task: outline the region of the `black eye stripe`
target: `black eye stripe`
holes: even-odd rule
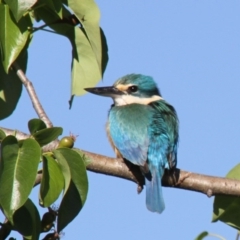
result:
[[[134,85],[132,86],[131,86],[128,88],[129,92],[136,92],[138,89],[138,87]]]

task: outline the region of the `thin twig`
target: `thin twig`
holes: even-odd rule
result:
[[[163,186],[176,188],[188,190],[203,193],[210,197],[215,195],[219,195],[240,196],[240,181],[226,178],[217,177],[194,173],[182,170],[176,168],[176,169],[170,172],[166,171],[162,179]],[[82,151],[90,161],[87,166],[87,170],[97,173],[113,176],[129,180],[136,183],[141,186],[144,184],[144,179],[138,167],[134,165],[124,163],[123,159],[107,157],[99,154],[92,153],[78,149],[75,151]],[[30,136],[21,132],[8,129],[0,127],[7,135],[13,135],[15,134],[18,139],[25,139]],[[57,147],[56,143],[51,143],[48,145],[43,147],[43,151],[45,152],[53,150]],[[41,173],[39,173],[36,179],[36,186],[41,180]]]
[[[72,15],[66,16],[62,19],[57,19],[56,21],[49,23],[44,24],[38,27],[33,27],[29,29],[32,33],[37,31],[39,30],[46,31],[51,33],[60,34],[55,31],[49,30],[44,28],[50,27],[56,24],[63,24],[65,23],[73,26],[77,26],[77,25],[81,26],[81,24],[77,17],[73,14]]]
[[[38,29],[36,30],[36,28],[33,28],[33,32],[38,30],[39,30],[51,33],[61,35],[55,31],[47,29],[41,28],[43,29]]]
[[[44,24],[38,27],[33,27],[30,29],[32,33],[38,31],[39,30],[43,30],[46,26],[47,28],[49,24]]]
[[[24,72],[17,63],[18,62],[14,62],[12,66],[16,72],[17,75],[21,81],[24,85],[27,91],[32,102],[34,108],[39,118],[43,121],[44,121],[47,127],[51,127],[53,126],[50,120],[44,110],[38,98],[32,83],[26,76]]]

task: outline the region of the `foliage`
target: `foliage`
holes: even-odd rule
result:
[[[205,231],[201,233],[194,239],[197,240],[201,240],[205,238],[207,235],[208,237],[208,232]]]
[[[85,94],[84,87],[90,87],[96,85],[102,77],[107,64],[108,59],[106,39],[102,30],[99,26],[100,12],[97,6],[93,0],[75,1],[77,0],[28,0],[0,1],[0,53],[1,57],[0,70],[0,109],[1,107],[0,119],[6,118],[14,111],[21,94],[22,87],[13,70],[16,65],[20,65],[23,70],[26,71],[27,63],[27,51],[30,43],[36,31],[43,30],[48,27],[55,33],[62,35],[68,38],[72,46],[72,65],[71,96]],[[34,21],[41,21],[45,23],[41,27],[35,28]]]
[[[0,227],[0,238],[5,240],[12,230],[17,231],[26,239],[39,239],[40,233],[49,231],[54,227],[54,232],[47,234],[44,239],[60,239],[59,234],[77,215],[81,210],[87,198],[88,186],[85,157],[81,152],[72,149],[76,137],[72,135],[63,138],[55,151],[43,153],[41,148],[57,139],[62,133],[62,127],[53,127],[47,128],[46,124],[40,119],[31,119],[28,124],[30,137],[19,141],[15,136],[7,135],[0,130],[0,190],[0,201],[1,209],[8,220]],[[72,46],[72,53],[71,106],[74,95],[81,95],[85,93],[84,86],[94,86],[102,77],[106,67],[108,59],[106,39],[102,30],[99,25],[100,11],[93,0],[78,1],[74,0],[0,0],[0,54],[1,58],[0,69],[0,120],[10,116],[16,107],[22,91],[22,84],[16,73],[19,69],[26,73],[28,58],[27,50],[35,32],[46,29],[46,34],[51,32],[68,38]],[[48,209],[41,219],[36,204],[28,199],[33,187],[40,183],[39,196],[39,205]],[[50,206],[58,199],[62,199],[58,209],[54,209]],[[34,27],[35,21],[41,21],[43,25],[38,28]],[[41,175],[41,182],[37,179]]]
[[[240,228],[240,201],[239,197],[221,195],[217,195],[214,200],[213,207],[213,211],[212,222],[215,222],[220,221],[238,230],[239,232]],[[226,176],[226,178],[234,179],[236,180],[240,180],[240,164],[239,164],[234,167],[234,168],[230,170]],[[201,233],[194,239],[198,240],[202,240],[208,236],[212,236],[216,237],[220,239],[224,239],[224,238],[216,234],[212,234],[207,232],[208,231],[205,231]]]
[[[57,127],[53,128],[46,128],[45,124],[39,119],[31,119],[28,124],[30,133],[30,138],[18,141],[15,136],[6,136],[1,132],[1,140],[0,185],[0,204],[3,211],[8,220],[7,225],[9,229],[17,231],[28,239],[38,239],[41,232],[49,231],[52,227],[57,218],[57,228],[59,232],[71,222],[75,218],[82,208],[87,198],[88,186],[88,182],[85,164],[82,155],[70,148],[61,147],[52,152],[42,153],[41,148],[43,142],[46,144],[54,140],[62,133],[62,129]],[[48,212],[43,217],[42,222],[36,205],[28,198],[32,189],[36,182],[36,174],[42,174],[42,179],[40,184],[39,199],[40,206],[49,208]],[[54,211],[50,206],[59,198],[61,193],[63,194],[59,209]],[[42,164],[42,169],[38,169]]]
[[[201,233],[194,239],[197,240],[202,240],[206,238],[207,237],[214,237],[221,240],[225,240],[223,237],[217,234],[206,232],[208,231],[205,231]]]
[[[212,222],[221,221],[230,226],[236,228],[239,232],[240,228],[240,199],[239,197],[227,196],[220,196],[220,195],[215,197],[213,207],[214,207],[213,212]],[[230,170],[226,176],[226,177],[231,179],[240,180],[240,164],[239,164],[234,167],[234,168]]]

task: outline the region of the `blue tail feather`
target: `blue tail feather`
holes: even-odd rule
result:
[[[151,181],[146,178],[145,177],[146,191],[146,204],[149,211],[155,212],[162,213],[165,208],[165,205],[162,192],[161,177],[157,170],[153,171],[152,172],[152,177]]]

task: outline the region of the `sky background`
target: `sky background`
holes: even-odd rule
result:
[[[152,76],[156,81],[164,98],[176,108],[180,122],[180,142],[178,152],[178,168],[188,171],[215,176],[225,176],[229,170],[240,162],[240,109],[240,1],[208,0],[130,1],[110,1],[98,0],[97,3],[101,11],[101,24],[107,39],[109,50],[109,61],[103,80],[98,86],[112,85],[116,79],[130,73],[139,73]],[[89,194],[85,206],[74,221],[64,229],[65,235],[62,239],[102,239],[107,240],[158,239],[171,240],[176,239],[191,240],[204,230],[219,234],[229,240],[235,238],[238,231],[220,222],[211,223],[213,199],[202,194],[183,190],[168,188],[163,189],[166,208],[161,215],[149,212],[145,206],[145,190],[138,196],[135,183],[105,175],[88,172],[89,182]],[[111,99],[88,94],[74,99],[72,110],[67,109],[70,95],[70,84],[71,46],[67,39],[57,35],[40,31],[35,34],[29,50],[29,59],[27,75],[33,83],[44,108],[55,126],[63,126],[65,136],[71,132],[79,135],[75,147],[108,156],[114,157],[114,153],[108,142],[105,131],[105,124],[109,107],[112,103]],[[16,110],[9,118],[1,122],[1,126],[28,132],[27,125],[28,120],[36,117],[25,88]],[[32,195],[33,199],[37,199],[37,188]]]

